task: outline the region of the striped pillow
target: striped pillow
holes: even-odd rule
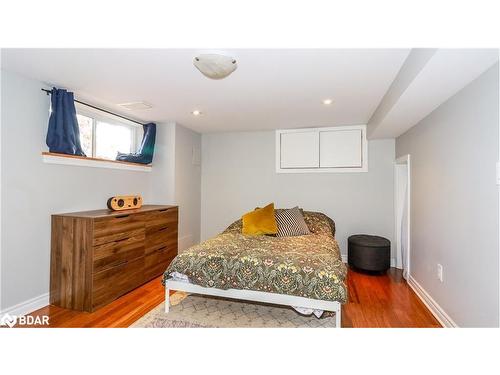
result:
[[[276,210],[275,212],[275,216],[278,228],[277,237],[297,236],[310,234],[309,229],[298,206],[290,209]]]

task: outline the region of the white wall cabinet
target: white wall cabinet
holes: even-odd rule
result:
[[[276,130],[276,173],[289,173],[320,172],[326,173],[351,172],[367,172],[368,168],[366,130],[366,125],[346,126],[322,128]]]

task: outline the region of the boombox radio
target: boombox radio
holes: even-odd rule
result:
[[[115,211],[140,208],[142,205],[142,198],[138,194],[133,196],[114,196],[108,199],[107,204],[108,208]]]

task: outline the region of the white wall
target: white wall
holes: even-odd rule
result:
[[[176,145],[175,138],[177,124],[173,123],[166,124],[157,124],[154,158],[153,156],[150,186],[151,186],[151,195],[156,202],[170,202],[171,205],[175,200],[175,149]],[[137,173],[135,176],[140,178],[145,176]]]
[[[152,174],[153,176],[151,189],[153,198],[159,202],[170,202],[179,206],[179,252],[200,241],[201,162],[195,165],[193,161],[193,150],[197,150],[198,154],[201,153],[201,135],[178,124],[168,123],[157,127],[157,134]]]
[[[414,127],[397,139],[396,152],[398,157],[407,154],[411,154],[411,275],[458,325],[468,327],[499,326],[499,250],[498,188],[495,183],[496,178],[495,167],[498,158],[499,126],[498,68],[497,64],[454,96]],[[444,280],[442,284],[437,278],[437,262],[444,266]]]
[[[176,155],[181,153],[183,143],[176,148],[176,131],[180,128],[174,124],[158,124],[152,173],[142,172],[46,164],[42,162],[41,152],[47,150],[45,143],[48,119],[49,98],[40,91],[42,83],[2,70],[1,123],[2,132],[1,147],[1,178],[2,182],[1,199],[1,288],[0,309],[4,310],[30,299],[45,295],[49,289],[50,235],[50,214],[104,208],[108,197],[119,194],[142,194],[145,204],[172,204],[177,200],[183,204],[191,199],[199,200],[196,190],[176,190],[175,178]],[[200,212],[186,211],[180,206],[184,221],[189,222],[195,237],[197,232],[196,223]],[[188,185],[191,177],[182,178],[182,186]],[[199,134],[186,135],[199,139]],[[180,229],[184,234],[186,229]]]
[[[183,251],[192,245],[200,241],[201,177],[201,163],[193,161],[193,151],[200,155],[201,149],[201,135],[177,124],[175,132],[175,201],[179,206],[179,251]]]
[[[343,254],[347,254],[347,237],[352,234],[361,233],[371,233],[386,237],[393,241],[394,230],[393,165],[395,150],[394,140],[369,141],[369,173],[276,174],[275,169],[275,132],[252,132],[203,134],[202,139],[202,207],[201,238],[206,239],[220,232],[245,212],[274,201],[276,207],[291,207],[298,205],[304,209],[324,212],[337,223],[337,237]]]

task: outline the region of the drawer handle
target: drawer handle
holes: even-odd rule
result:
[[[164,246],[159,249],[158,248],[158,252],[164,252],[167,248],[167,246]]]
[[[164,209],[161,209],[157,211],[162,212],[168,211],[168,208]]]
[[[125,214],[123,215],[119,215],[115,216],[116,219],[129,217],[129,214]]]
[[[119,262],[118,262],[113,265],[113,267],[116,267],[121,266],[127,263],[127,260],[123,260]]]
[[[168,226],[164,227],[163,227],[158,230],[159,232],[164,231],[168,229]]]
[[[123,242],[129,240],[129,238],[122,238],[124,239],[120,239],[115,241],[116,243]]]

